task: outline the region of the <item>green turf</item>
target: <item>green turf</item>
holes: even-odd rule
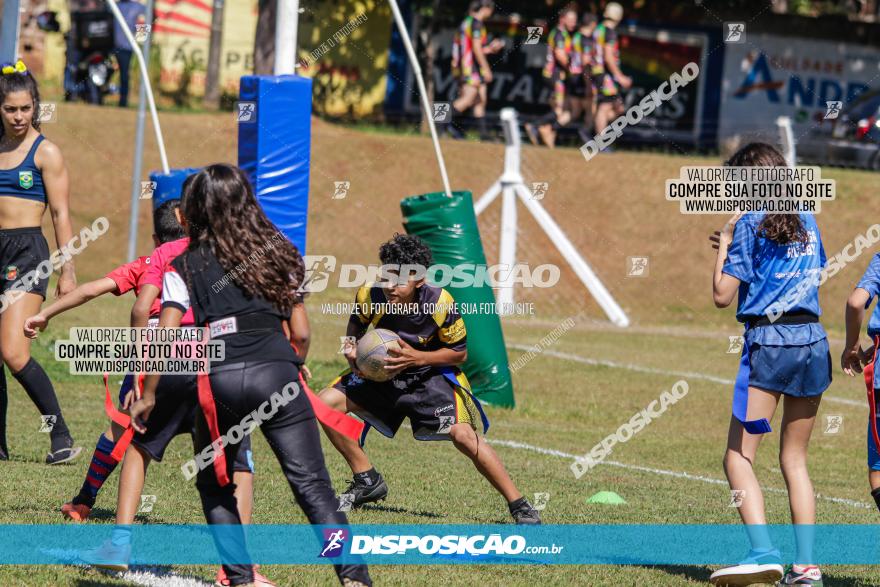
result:
[[[579,324],[516,372],[517,410],[488,408],[493,425],[489,438],[581,455],[678,380],[677,376],[637,372],[617,367],[587,365],[550,356],[556,352],[665,370],[690,371],[732,379],[737,365],[736,355],[727,353],[727,332],[638,334]],[[738,523],[726,486],[602,464],[577,481],[569,469],[570,459],[496,445],[518,486],[530,497],[537,491],[551,494],[543,516],[546,523]],[[373,434],[368,443],[369,453],[388,481],[391,493],[384,504],[355,511],[350,520],[357,523],[506,523],[510,520],[503,502],[449,443],[418,443],[404,429],[395,441]],[[721,462],[728,414],[729,386],[691,378],[687,395],[626,444],[616,446],[608,460],[722,480]],[[5,523],[61,523],[57,508],[79,488],[87,461],[49,470],[41,463],[48,440],[39,430],[39,416],[16,383],[10,382],[10,444],[13,460],[3,465],[0,515]],[[416,576],[451,585],[587,584],[592,585],[674,585],[704,583],[712,569],[695,567],[653,568],[627,567],[373,567],[377,584],[410,585]],[[124,320],[125,301],[106,299],[55,321],[35,346],[35,356],[47,366],[57,384],[69,424],[80,442],[89,449],[103,427],[100,383],[96,377],[72,376],[51,358],[52,338],[64,336],[69,325]],[[843,432],[834,436],[815,430],[811,452],[813,480],[820,495],[868,503],[864,469],[864,409],[825,401],[820,413],[844,415]],[[153,512],[138,517],[143,523],[202,523],[196,491],[180,474],[179,465],[190,456],[191,442],[179,436],[168,449],[165,463],[152,466],[144,493],[158,496]],[[257,469],[254,523],[300,523],[305,522],[263,438],[257,433],[254,446]],[[0,585],[120,585],[111,575],[76,567],[8,567],[0,570]],[[343,365],[338,356],[338,318],[323,317],[312,307],[315,338],[310,360],[315,386],[328,382]],[[334,584],[329,568],[265,566],[264,573],[284,585]],[[819,499],[818,522],[857,524],[877,521],[875,510]],[[776,458],[777,434],[773,432],[760,450],[756,468],[766,487],[784,488]],[[880,573],[869,567],[828,567],[828,585],[877,585]],[[555,324],[515,320],[506,325],[508,344],[536,344]],[[117,476],[104,489],[94,513],[94,523],[112,524]],[[784,492],[766,493],[769,522],[787,523],[789,510]],[[349,473],[342,459],[325,443],[328,465],[336,487],[341,488]],[[837,377],[827,397],[860,398],[860,382]],[[587,499],[599,491],[613,491],[627,501],[621,505],[588,504]],[[211,579],[215,569],[204,567],[178,567],[175,572]],[[513,350],[512,361],[522,352]]]
[[[517,301],[535,302],[537,317],[504,321],[507,344],[535,345],[570,315],[583,313],[576,326],[513,375],[518,407],[512,411],[490,408],[490,439],[518,442],[575,455],[584,453],[672,385],[679,377],[559,359],[552,353],[734,379],[738,356],[727,353],[729,336],[740,334],[731,310],[715,311],[708,290],[714,254],[706,239],[726,218],[685,216],[662,197],[664,180],[679,175],[681,165],[718,164],[718,158],[625,153],[604,155],[587,165],[577,149],[546,150],[525,146],[522,169],[527,181],[547,181],[553,186],[543,202],[634,322],[625,332],[606,325],[601,311],[530,217],[521,211],[517,259],[531,264],[556,263],[563,269],[560,284],[549,290],[517,290]],[[569,469],[570,459],[496,444],[516,483],[526,495],[550,493],[544,519],[549,523],[739,523],[724,483],[721,463],[729,414],[730,386],[690,377],[690,393],[626,444],[617,446],[607,461],[577,481]],[[399,198],[439,189],[433,150],[427,139],[313,122],[308,253],[336,255],[340,263],[374,263],[377,245],[401,228]],[[76,260],[79,282],[96,278],[123,261],[128,222],[133,111],[58,103],[59,124],[44,125],[49,138],[61,146],[70,167],[74,230],[104,214],[112,229]],[[372,434],[367,450],[389,482],[391,494],[380,508],[366,508],[351,515],[354,523],[508,523],[505,504],[448,443],[416,443],[405,429],[394,442]],[[49,439],[39,431],[40,417],[16,382],[10,378],[9,427],[13,461],[0,464],[0,523],[62,523],[57,509],[79,489],[89,455],[72,465],[49,469],[42,463]],[[372,572],[378,585],[659,585],[704,584],[712,569],[697,567],[375,567]],[[870,500],[865,473],[865,408],[828,401],[835,397],[863,401],[863,385],[836,373],[819,416],[843,415],[843,433],[826,436],[818,425],[811,446],[811,470],[816,490],[823,496],[867,504]],[[105,298],[55,320],[33,349],[56,383],[71,429],[88,452],[105,426],[100,378],[73,376],[51,358],[53,339],[66,337],[69,326],[127,325],[132,298]],[[218,114],[163,113],[163,129],[173,167],[235,160],[235,121],[226,111]],[[838,179],[837,201],[824,207],[819,221],[829,257],[872,225],[877,174],[828,168],[822,174]],[[138,519],[148,523],[203,522],[195,488],[180,475],[179,465],[191,456],[191,441],[181,436],[169,448],[165,463],[152,467],[144,493],[158,496],[154,511]],[[347,316],[321,315],[321,302],[352,302],[353,291],[331,288],[309,300],[314,342],[309,361],[317,387],[329,381],[343,365],[337,352]],[[502,170],[503,146],[469,141],[443,141],[452,186],[483,193]],[[262,436],[256,434],[256,523],[305,522]],[[83,567],[0,567],[0,585],[123,585],[109,576]],[[869,262],[870,250],[822,286],[823,323],[830,329],[834,360],[840,353],[843,302]],[[778,433],[766,438],[755,467],[765,486],[769,522],[786,523],[788,511],[776,455]],[[876,523],[876,510],[823,498],[817,503],[820,523]],[[328,567],[265,567],[265,573],[282,585],[334,585]],[[872,567],[826,567],[827,585],[880,585],[880,574]],[[483,246],[491,264],[498,249],[500,203],[496,202],[479,217]],[[112,524],[118,474],[113,477],[98,500],[93,523]],[[626,258],[632,255],[650,255],[650,274],[641,280],[626,277]],[[342,459],[325,443],[328,465],[337,490],[350,476]],[[585,503],[599,491],[614,491],[628,503],[611,506]],[[142,204],[138,251],[149,251],[148,204]],[[344,200],[331,200],[335,180],[352,180],[352,193]],[[175,567],[175,572],[211,580],[216,569],[205,567]],[[145,170],[160,167],[151,133],[147,133]],[[686,473],[697,478],[664,475],[631,466]],[[511,363],[523,354],[512,349]]]

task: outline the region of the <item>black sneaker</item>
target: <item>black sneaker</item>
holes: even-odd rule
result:
[[[46,458],[46,464],[51,465],[55,465],[73,461],[80,453],[83,447],[73,447],[74,441],[72,437],[68,436],[67,437],[58,439],[53,439],[52,443],[52,447]]]
[[[542,524],[539,512],[524,498],[509,505],[510,512],[514,520],[517,525],[538,525]]]
[[[577,130],[579,137],[584,144],[595,138],[590,134],[588,129],[582,126]]]
[[[350,482],[345,491],[340,497],[340,504],[349,504],[353,509],[367,503],[385,500],[387,496],[388,489],[386,484],[380,473],[376,473],[377,478],[370,483],[356,477]]]
[[[5,461],[9,459],[8,454],[8,450],[5,446],[1,445],[0,446],[0,461]]]

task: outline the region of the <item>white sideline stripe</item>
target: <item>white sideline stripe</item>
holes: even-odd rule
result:
[[[192,576],[179,575],[162,566],[154,565],[135,566],[135,570],[130,569],[124,572],[98,568],[85,563],[80,559],[81,550],[57,549],[40,549],[40,551],[57,559],[57,564],[72,566],[83,569],[90,569],[109,577],[147,587],[208,587],[214,584]]]
[[[699,379],[723,385],[734,385],[734,380],[696,372],[664,370],[627,363],[623,363],[607,360],[595,359],[557,351],[545,349],[539,352],[538,354],[594,366],[601,366],[624,369],[643,373],[681,377],[687,379]],[[865,402],[843,398],[831,397],[823,397],[823,401],[859,407],[866,407]],[[524,351],[533,351],[535,347],[526,345],[512,343],[507,345],[507,348]]]
[[[115,575],[118,579],[138,585],[149,587],[207,587],[214,583],[192,577],[187,577],[181,576],[169,571],[164,571],[159,574],[146,570],[130,570],[123,573],[119,573]]]
[[[718,485],[728,486],[727,481],[709,477],[682,472],[659,469],[624,463],[605,459],[598,464],[603,465],[608,465],[625,469],[655,474],[670,477],[685,479]],[[516,441],[494,439],[485,437],[490,444],[535,452],[541,454],[569,459],[575,459],[579,456],[558,450],[539,447]],[[823,500],[863,509],[874,509],[872,505],[851,499],[831,497],[817,494],[816,497]],[[770,487],[772,488],[761,488],[768,492],[786,494],[786,490]]]

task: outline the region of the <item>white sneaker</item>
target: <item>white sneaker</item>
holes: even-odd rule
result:
[[[783,577],[784,572],[779,551],[774,549],[766,552],[759,552],[751,551],[746,559],[736,565],[720,569],[712,574],[710,578],[710,583],[720,587],[744,587],[754,584],[774,584]]]

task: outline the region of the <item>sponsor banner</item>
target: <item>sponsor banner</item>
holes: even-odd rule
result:
[[[313,105],[316,113],[334,117],[348,117],[358,119],[377,115],[381,113],[390,66],[388,48],[391,42],[392,23],[390,6],[383,0],[341,0],[333,2],[310,2],[299,18],[297,74],[313,79]],[[405,4],[402,9],[409,10]]]
[[[157,52],[161,69],[159,87],[170,92],[178,91],[191,95],[203,95],[205,86],[212,14],[210,9],[203,2],[161,2],[155,13],[155,20],[151,25],[150,34],[154,35],[152,43]],[[237,96],[239,77],[253,73],[253,58],[254,38],[257,21],[257,0],[241,0],[225,3],[222,33],[222,51],[220,63],[220,84],[222,91]]]
[[[620,51],[622,70],[633,78],[633,87],[623,95],[626,109],[633,107],[677,72],[681,72],[690,63],[697,64],[704,79],[680,86],[674,96],[661,104],[638,124],[627,128],[625,135],[647,141],[667,142],[671,141],[695,143],[699,140],[704,104],[705,73],[707,69],[706,57],[707,35],[702,33],[655,30],[631,26],[620,30]]]
[[[794,134],[798,137],[823,121],[828,110],[828,102],[842,102],[844,107],[862,93],[878,86],[880,52],[878,48],[828,41],[750,33],[746,44],[726,44],[719,133],[721,140],[743,133],[769,133],[776,137],[775,122],[780,115],[792,118]]]
[[[600,564],[633,565],[721,565],[738,563],[748,549],[747,529],[738,524],[702,525],[565,525],[523,526],[507,525],[363,525],[339,526],[279,525],[136,525],[131,527],[132,545],[131,556],[119,561],[134,565],[202,564],[345,564],[349,563],[384,564]],[[49,525],[1,525],[0,564],[76,564],[96,559],[99,552],[105,565],[111,555],[99,549],[111,536],[114,526],[53,524]],[[783,562],[791,563],[796,555],[796,537],[815,540],[814,556],[816,564],[880,565],[880,551],[875,547],[880,525],[765,526],[774,546],[781,551]],[[247,553],[240,545],[246,539]]]

